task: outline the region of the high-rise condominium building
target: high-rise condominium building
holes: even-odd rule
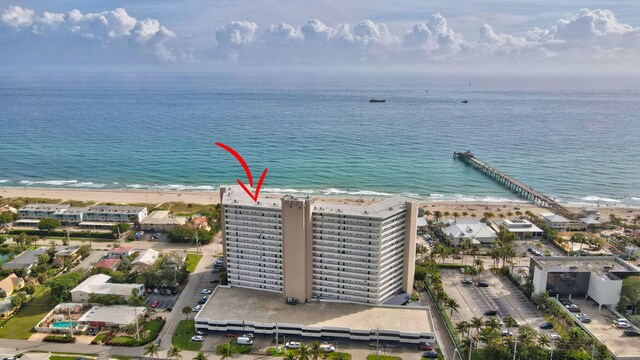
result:
[[[287,195],[279,199],[261,199],[256,203],[238,186],[222,187],[221,191],[223,238],[229,285],[275,292],[301,301],[315,299],[344,301],[373,304],[381,304],[400,292],[412,293],[414,272],[417,205],[408,198],[394,197],[372,204],[361,203],[354,205],[321,201],[311,198],[298,198]]]

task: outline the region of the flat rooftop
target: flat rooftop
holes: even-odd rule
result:
[[[232,287],[226,287],[218,286],[209,300],[196,316],[196,320],[241,321],[249,321],[260,323],[300,324],[305,327],[329,327],[371,331],[377,329],[388,331],[397,331],[407,333],[433,333],[428,317],[428,312],[427,308],[405,307],[391,307],[371,306],[347,303],[325,302],[313,302],[292,306],[285,303],[283,295],[271,292]]]
[[[134,322],[136,317],[144,314],[145,307],[134,307],[123,305],[115,305],[111,306],[94,306],[81,317],[77,321],[81,323],[90,322],[98,322],[111,323],[121,325],[128,325]]]
[[[563,257],[532,257],[531,260],[541,266],[545,270],[549,272],[565,272],[569,271],[582,272],[593,272],[599,274],[604,274],[610,272],[619,272],[638,273],[639,270],[614,256],[589,256],[573,257],[565,256]],[[610,267],[605,270],[605,266]]]
[[[87,207],[86,212],[91,213],[138,213],[146,209],[145,207],[118,206],[92,206],[88,208]]]
[[[57,211],[61,209],[65,209],[70,207],[70,205],[66,204],[28,204],[18,210],[25,211]]]
[[[343,214],[367,217],[386,217],[399,212],[406,208],[406,203],[416,201],[402,196],[393,196],[393,197],[371,204],[346,204],[333,202],[322,199],[309,197],[313,202],[313,209],[314,213],[328,213]],[[235,185],[221,187],[227,188],[220,202],[225,205],[237,205],[261,208],[265,208],[280,209],[282,205],[281,198],[262,198],[256,203],[248,196],[240,186]],[[302,197],[293,197],[290,195],[286,195],[282,198],[288,197],[293,199],[304,200],[308,198]]]

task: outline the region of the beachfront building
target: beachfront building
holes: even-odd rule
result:
[[[533,293],[540,293],[548,290],[562,296],[590,298],[602,307],[603,305],[615,307],[619,302],[623,279],[629,276],[640,275],[640,270],[613,256],[584,256],[576,257],[565,256],[561,257],[530,257],[529,277],[532,281]]]
[[[538,239],[542,238],[543,234],[543,230],[538,227],[526,219],[516,219],[514,220],[502,219],[494,222],[495,226],[493,227],[497,233],[500,231],[500,227],[504,227],[506,229],[510,232],[515,234],[519,239]]]
[[[417,205],[408,198],[395,197],[370,205],[350,205],[317,201],[311,198],[298,198],[287,195],[279,199],[263,199],[254,203],[239,186],[222,187],[221,191],[223,242],[229,285],[275,292],[302,301],[314,299],[355,302],[369,304],[382,304],[400,293],[411,293],[413,284],[417,211]]]
[[[137,222],[139,223],[147,217],[147,207],[115,206],[90,206],[84,213],[84,221],[91,222],[99,222],[122,223]]]
[[[587,224],[581,221],[574,220],[570,220],[562,216],[553,213],[541,212],[540,215],[544,221],[549,227],[557,230],[558,231],[582,231],[587,228]]]
[[[140,222],[141,229],[145,231],[168,231],[177,226],[186,224],[186,218],[182,217],[176,217],[171,215],[169,211],[152,211],[145,219]]]
[[[103,274],[97,274],[92,276],[91,276],[70,291],[72,300],[75,303],[79,303],[88,302],[91,294],[112,295],[117,295],[122,297],[123,299],[128,300],[134,290],[137,290],[139,295],[144,294],[144,284],[128,284],[110,283],[111,276]]]
[[[61,209],[52,214],[52,217],[60,222],[64,226],[76,226],[80,224],[83,220],[83,215],[86,209],[87,208],[73,207],[69,207],[67,208]]]
[[[60,204],[30,204],[26,205],[18,210],[18,214],[21,219],[38,219],[53,218],[55,213],[63,209],[67,209],[71,206],[67,204],[58,205]]]
[[[469,239],[472,243],[479,244],[490,244],[498,237],[495,231],[484,223],[474,219],[460,218],[462,219],[449,220],[445,222],[448,225],[442,231],[449,242],[454,246],[460,245],[465,239]]]

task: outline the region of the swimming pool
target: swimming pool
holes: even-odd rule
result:
[[[77,326],[77,322],[73,321],[59,321],[52,324],[51,327],[56,328],[64,328],[75,327]]]

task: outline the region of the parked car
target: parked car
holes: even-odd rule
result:
[[[159,288],[158,291],[160,295],[164,295],[165,294],[165,290],[163,288]]]
[[[586,314],[582,313],[578,313],[577,315],[576,313],[576,318],[580,320],[583,323],[590,323],[591,321],[591,319]]]
[[[203,289],[201,292],[201,294],[211,294],[212,292],[212,290],[208,289]]]
[[[466,279],[464,279],[460,282],[464,285],[471,285],[473,284],[472,280],[468,279],[464,278]]]
[[[203,298],[202,300],[201,298],[198,302],[198,304],[203,305],[206,303],[207,299]]]
[[[419,350],[426,351],[432,351],[433,349],[434,348],[430,345],[422,343],[422,344],[419,345]]]
[[[435,351],[431,350],[431,351],[424,352],[422,355],[423,358],[430,358],[437,359],[438,357],[438,353]]]
[[[544,322],[544,323],[540,325],[540,329],[553,329],[553,325],[552,324],[548,322]]]
[[[630,328],[631,327],[630,323],[624,322],[617,322],[619,323],[615,324],[617,328],[626,329]]]
[[[272,339],[272,343],[276,343],[277,342],[279,344],[283,344],[284,342],[284,337],[280,336],[282,337],[275,337]]]
[[[513,333],[509,331],[505,330],[504,330],[502,331],[501,332],[501,336],[505,337],[509,336],[513,336]]]
[[[454,256],[453,254],[453,259],[459,260],[463,258],[459,255],[455,254]]]
[[[147,289],[146,287],[146,293],[148,294],[152,294],[153,292],[153,288],[148,287]]]
[[[640,336],[640,332],[636,330],[632,329],[626,329],[628,330],[624,330],[624,335],[627,336],[635,337]]]
[[[320,349],[324,352],[333,352],[335,351],[335,347],[332,344],[328,343],[323,343],[320,345]]]
[[[238,338],[239,336],[238,334],[232,333],[228,333],[224,335],[226,336],[224,337],[234,338]]]
[[[202,335],[203,337],[206,333],[205,332],[201,330],[197,330],[196,333],[198,335]]]
[[[169,306],[165,309],[170,312],[173,310],[173,306]]]
[[[476,285],[478,287],[488,287],[491,285],[486,281],[478,281]]]
[[[154,301],[150,304],[151,309],[152,308],[157,308],[158,304],[159,306],[159,301],[156,300]]]
[[[221,271],[221,269],[219,268],[214,268],[212,271],[212,273],[220,273]]]
[[[288,342],[285,344],[285,348],[290,349],[299,349],[301,344],[300,342]]]
[[[487,316],[496,316],[498,314],[496,310],[488,310],[484,312],[484,315]]]
[[[252,345],[253,343],[253,339],[248,337],[241,336],[237,338],[236,339],[237,344],[242,345]]]
[[[577,305],[573,304],[571,305],[566,305],[566,307],[570,312],[575,313],[580,313],[581,311],[581,310]]]
[[[201,342],[204,341],[204,336],[198,335],[191,337],[191,341],[197,342]]]
[[[199,305],[195,306],[192,310],[192,312],[198,312],[202,309],[202,305]]]
[[[159,294],[159,292],[158,288],[154,288],[153,291],[154,294]]]
[[[242,335],[244,337],[248,337],[253,339],[254,338],[254,334],[252,333],[246,333]]]

